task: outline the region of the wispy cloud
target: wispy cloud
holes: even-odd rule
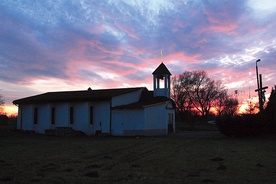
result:
[[[187,70],[206,70],[209,76],[221,81],[232,91],[237,90],[248,91],[250,86],[253,95],[255,86],[255,60],[261,58],[259,68],[265,85],[272,86],[276,78],[276,66],[274,60],[276,53],[275,21],[276,17],[276,3],[272,0],[267,0],[261,4],[256,1],[235,1],[205,1],[141,0],[77,1],[73,0],[17,1],[1,0],[0,5],[0,19],[1,23],[0,32],[0,87],[8,105],[15,99],[42,92],[60,90],[85,89],[89,87],[99,88],[141,86],[152,88],[151,74],[161,61],[160,50],[164,50],[163,61],[175,76]]]

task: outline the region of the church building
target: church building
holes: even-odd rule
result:
[[[74,130],[83,132],[88,135],[93,135],[100,133],[118,136],[152,136],[165,135],[175,132],[175,105],[173,101],[170,97],[170,79],[171,73],[162,62],[153,73],[153,91],[148,90],[146,87],[122,88],[94,90],[90,88],[86,90],[78,91],[49,92],[16,100],[12,102],[18,106],[18,112],[17,129],[22,130],[30,130],[40,134],[45,134],[46,131],[61,128],[71,128]]]

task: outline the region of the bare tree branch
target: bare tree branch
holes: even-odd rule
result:
[[[225,107],[227,102],[229,106],[236,104],[233,100],[228,98],[227,91],[220,81],[213,80],[208,77],[205,71],[193,71],[191,72],[187,71],[182,74],[178,76],[178,78],[175,77],[173,80],[173,93],[172,97],[177,105],[178,110],[183,111],[190,109],[194,109],[197,111],[207,120],[210,110],[213,107],[217,109],[219,114],[223,113],[224,110],[229,110],[230,108]],[[232,110],[231,112],[234,111],[234,107],[231,106]]]

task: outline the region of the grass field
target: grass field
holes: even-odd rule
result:
[[[114,183],[220,183],[224,184],[233,183],[262,183],[269,184],[276,183],[276,139],[265,137],[250,139],[238,139],[222,137],[202,137],[198,136],[192,137],[178,136],[156,137],[125,138],[107,137],[52,137],[40,135],[28,135],[17,133],[5,134],[0,138],[0,183]]]

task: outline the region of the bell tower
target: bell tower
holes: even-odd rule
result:
[[[163,62],[162,62],[152,74],[153,74],[153,83],[154,97],[160,96],[164,96],[165,97],[170,98],[170,78],[171,74],[169,70],[167,68]]]

